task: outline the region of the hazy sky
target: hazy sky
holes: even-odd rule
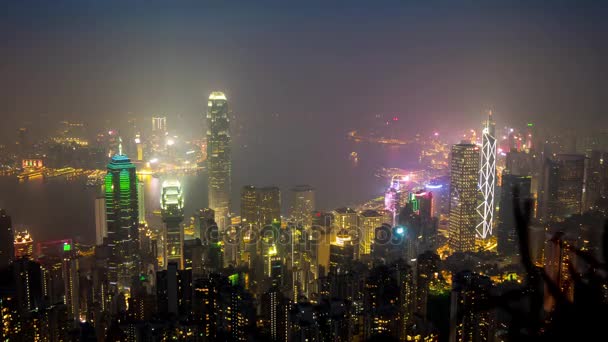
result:
[[[0,6],[0,114],[6,124],[0,130],[11,130],[24,120],[78,118],[96,123],[132,112],[141,115],[164,112],[192,123],[200,119],[209,92],[216,89],[226,91],[233,111],[249,127],[263,127],[262,123],[277,113],[282,118],[280,127],[288,131],[317,128],[327,133],[353,126],[375,113],[399,113],[418,129],[424,126],[447,127],[477,125],[484,110],[493,106],[500,124],[508,119],[514,124],[529,121],[589,126],[593,120],[603,120],[605,128],[608,87],[608,3],[604,1],[501,1],[251,1],[79,1],[4,1]]]

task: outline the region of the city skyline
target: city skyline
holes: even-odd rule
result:
[[[601,339],[608,314],[608,118],[605,114],[607,6],[599,2],[537,1],[465,3],[355,0],[347,2],[211,1],[79,2],[10,2],[0,14],[0,84],[5,86],[0,94],[0,315],[0,339],[9,341],[332,341],[509,342]]]

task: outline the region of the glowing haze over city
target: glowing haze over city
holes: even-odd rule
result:
[[[439,1],[72,1],[6,2],[0,14],[0,337],[6,340],[43,341],[216,341],[366,341],[380,339],[400,341],[500,341],[599,340],[608,314],[608,277],[605,224],[608,220],[608,116],[606,112],[608,6],[601,1],[473,2]]]

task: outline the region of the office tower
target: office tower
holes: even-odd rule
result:
[[[416,262],[415,305],[414,311],[419,316],[426,321],[427,317],[429,291],[431,282],[436,278],[439,271],[440,259],[438,255],[430,251],[426,251],[418,256]]]
[[[523,211],[523,206],[526,200],[531,198],[531,176],[521,176],[509,174],[505,171],[502,176],[502,183],[500,213],[499,212],[500,223],[497,229],[497,234],[498,243],[497,250],[500,255],[512,256],[519,254],[519,250],[515,218],[515,209],[513,205],[514,199],[518,203]],[[519,191],[517,199],[514,196],[516,187]]]
[[[31,311],[36,310],[41,307],[43,298],[42,279],[42,274],[40,264],[26,258],[14,260],[11,265],[13,274],[14,287],[19,310],[19,312],[22,316]]]
[[[153,117],[152,120],[152,128],[153,132],[162,133],[163,133],[167,131],[166,121],[166,117]]]
[[[366,210],[359,213],[358,218],[359,224],[360,234],[358,238],[359,246],[359,256],[369,255],[371,252],[371,246],[375,236],[376,228],[380,227],[386,221],[384,216],[378,212],[374,210]]]
[[[252,229],[256,231],[256,233],[259,228],[259,215],[258,211],[259,207],[258,202],[258,192],[256,188],[250,185],[247,185],[242,188],[241,193],[241,223],[244,229]]]
[[[195,279],[193,285],[193,315],[200,325],[203,337],[207,340],[216,340],[218,331],[219,313],[219,293],[221,288],[229,283],[227,278],[216,273],[210,273],[207,277]]]
[[[566,300],[572,302],[574,298],[574,290],[575,280],[570,270],[576,265],[576,255],[571,251],[576,242],[569,238],[562,232],[557,232],[552,238],[545,243],[545,258],[544,267],[547,274],[550,279],[559,289]],[[544,310],[551,313],[559,299],[552,295],[550,291],[545,287]]]
[[[425,186],[425,190],[433,192],[433,216],[445,215],[449,215],[450,198],[449,193],[450,176],[448,174],[447,176],[439,177],[432,180],[427,184]]]
[[[350,232],[358,227],[358,216],[356,211],[350,208],[339,208],[332,211],[333,217],[333,221],[335,225],[338,229],[345,229]]]
[[[329,271],[336,274],[340,274],[348,272],[354,257],[354,249],[355,247],[351,235],[345,230],[341,230],[336,237],[336,241],[330,244],[329,267]]]
[[[209,237],[202,241],[204,247],[204,267],[210,272],[220,272],[223,267],[224,263],[223,253],[224,253],[223,247],[223,243],[221,240],[218,227],[215,223],[215,221],[211,221],[208,225],[209,232],[208,235]]]
[[[184,243],[184,270],[192,270],[193,279],[201,278],[204,274],[204,253],[205,249],[202,244],[200,239],[196,238],[197,239],[185,240]]]
[[[144,147],[141,136],[138,132],[138,134],[136,134],[134,141],[136,149],[136,160],[139,162],[143,161],[144,157]]]
[[[75,257],[75,254],[71,251],[64,254],[62,262],[62,270],[64,289],[64,302],[68,310],[68,316],[71,321],[80,321],[80,292],[79,269],[78,261]]]
[[[276,341],[288,341],[290,336],[289,316],[291,303],[288,298],[286,298],[277,286],[273,286],[262,295],[262,318],[264,330],[271,340]]]
[[[262,226],[274,225],[275,226],[280,225],[281,221],[280,210],[281,212],[281,202],[280,189],[277,187],[264,187],[258,189],[259,199],[259,208],[260,222]]]
[[[453,145],[451,153],[450,205],[449,228],[449,248],[455,252],[460,252],[473,251],[475,248],[475,231],[478,216],[476,210],[479,191],[478,190],[478,175],[480,156],[478,147],[474,144],[464,142],[460,144]]]
[[[299,185],[291,189],[292,195],[291,213],[291,218],[296,225],[301,225],[308,228],[312,226],[312,213],[315,209],[315,189],[308,185]]]
[[[490,111],[486,122],[482,131],[482,141],[479,176],[479,186],[482,196],[482,202],[477,206],[477,211],[482,220],[476,226],[477,235],[484,239],[493,234],[492,233],[495,205],[494,207],[494,197],[496,181],[496,152],[495,123],[492,118],[492,112]]]
[[[162,184],[161,211],[163,221],[165,224],[165,264],[176,263],[179,269],[183,269],[183,231],[180,225],[184,217],[183,208],[184,204],[183,201],[182,188],[180,182],[176,180],[165,180]]]
[[[585,157],[582,155],[568,154],[559,154],[553,160],[547,159],[544,166],[542,190],[540,200],[541,218],[546,221],[558,221],[575,214],[580,214],[582,210],[583,190],[585,170]]]
[[[227,97],[221,92],[212,92],[209,97],[207,115],[207,154],[208,176],[208,199],[209,207],[215,211],[215,218],[221,232],[229,222],[227,218],[230,208],[231,178],[231,141]]]
[[[105,203],[105,198],[102,196],[100,196],[95,199],[95,216],[96,238],[96,245],[99,246],[103,244],[104,240],[107,236],[106,208]]]
[[[589,210],[597,206],[599,199],[608,195],[607,191],[608,187],[608,153],[595,150],[587,151],[586,157],[584,203],[583,211]]]
[[[341,230],[336,237],[336,241],[330,244],[329,269],[328,279],[330,287],[330,295],[333,297],[351,300],[353,299],[354,294],[352,290],[352,265],[354,257],[354,252],[355,246],[351,237],[346,230]]]
[[[449,342],[464,341],[490,341],[493,336],[493,319],[491,311],[487,309],[490,305],[490,292],[492,288],[492,283],[488,277],[467,271],[462,271],[453,276],[452,285],[450,316],[450,333]]]
[[[34,260],[33,249],[33,240],[29,232],[26,229],[25,231],[19,232],[15,235],[14,244],[15,255],[15,259],[25,258],[29,258],[30,260]]]
[[[291,337],[293,341],[318,341],[322,340],[320,335],[319,326],[316,319],[316,309],[309,301],[300,301],[294,304],[294,308],[292,311],[293,321]]]
[[[243,187],[241,193],[241,221],[244,228],[262,228],[270,225],[279,226],[281,222],[281,218],[280,214],[281,208],[281,203],[280,188],[271,186],[259,188],[249,185]]]
[[[14,258],[14,238],[12,228],[11,217],[7,215],[5,209],[0,209],[0,270],[7,268]]]
[[[417,213],[420,227],[419,236],[420,249],[425,250],[429,249],[433,251],[436,247],[436,244],[438,220],[435,218],[436,214],[436,200],[433,192],[427,190],[425,191],[421,190],[413,194],[412,200],[415,205],[414,206],[415,212]]]
[[[273,285],[282,285],[283,279],[283,264],[281,255],[279,255],[277,247],[277,243],[271,242],[263,242],[262,245],[263,262],[264,270],[264,276],[270,279]]]
[[[127,156],[122,154],[121,148],[119,148],[119,154],[115,155],[107,166],[108,171],[105,180],[105,196],[107,231],[107,244],[111,250],[108,262],[108,279],[110,283],[110,288],[114,291],[130,287],[131,280],[139,274],[138,235],[138,208],[136,168]]]
[[[221,333],[226,337],[221,340],[240,341],[247,341],[251,330],[255,325],[255,309],[252,296],[240,286],[223,286],[219,292],[219,321],[218,328],[222,330]]]
[[[211,225],[215,225],[215,214],[213,210],[208,208],[200,208],[197,213],[198,221],[198,225],[195,229],[194,238],[201,238],[202,244],[209,240],[209,236],[210,230]]]
[[[505,168],[512,174],[516,175],[529,176],[533,175],[535,168],[535,158],[533,154],[524,152],[511,151],[506,154],[506,164]]]
[[[405,335],[404,327],[409,323],[412,302],[411,291],[412,278],[411,269],[405,263],[396,263],[388,266],[383,265],[375,267],[371,270],[365,282],[363,307],[364,311],[364,338],[367,340],[378,335],[383,335],[395,339]]]
[[[166,317],[173,315],[173,316],[188,314],[192,300],[192,274],[190,270],[178,270],[178,263],[169,262],[166,270],[157,272],[156,274],[157,296],[157,308],[160,315]]]

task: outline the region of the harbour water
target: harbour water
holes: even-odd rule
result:
[[[355,142],[344,139],[340,144],[328,145],[321,141],[305,145],[292,144],[290,148],[279,145],[261,145],[250,144],[233,150],[233,184],[232,195],[233,211],[238,214],[240,188],[246,184],[279,186],[282,190],[283,210],[286,214],[290,200],[289,189],[296,184],[309,184],[316,188],[317,208],[324,210],[361,203],[381,194],[387,185],[386,180],[374,176],[380,167],[417,168],[418,152],[413,146],[394,146]],[[86,187],[86,176],[70,180],[60,177],[45,182],[40,178],[20,182],[14,177],[0,177],[0,208],[5,208],[12,218],[16,230],[29,229],[36,241],[60,239],[69,237],[85,243],[93,243],[95,234],[94,200],[100,191],[95,187]],[[203,173],[179,176],[184,190],[186,216],[192,215],[194,211],[207,205],[207,174]],[[155,225],[160,221],[152,213],[159,209],[162,178],[144,176],[145,196],[148,219]],[[357,152],[358,162],[351,157],[351,152]]]

